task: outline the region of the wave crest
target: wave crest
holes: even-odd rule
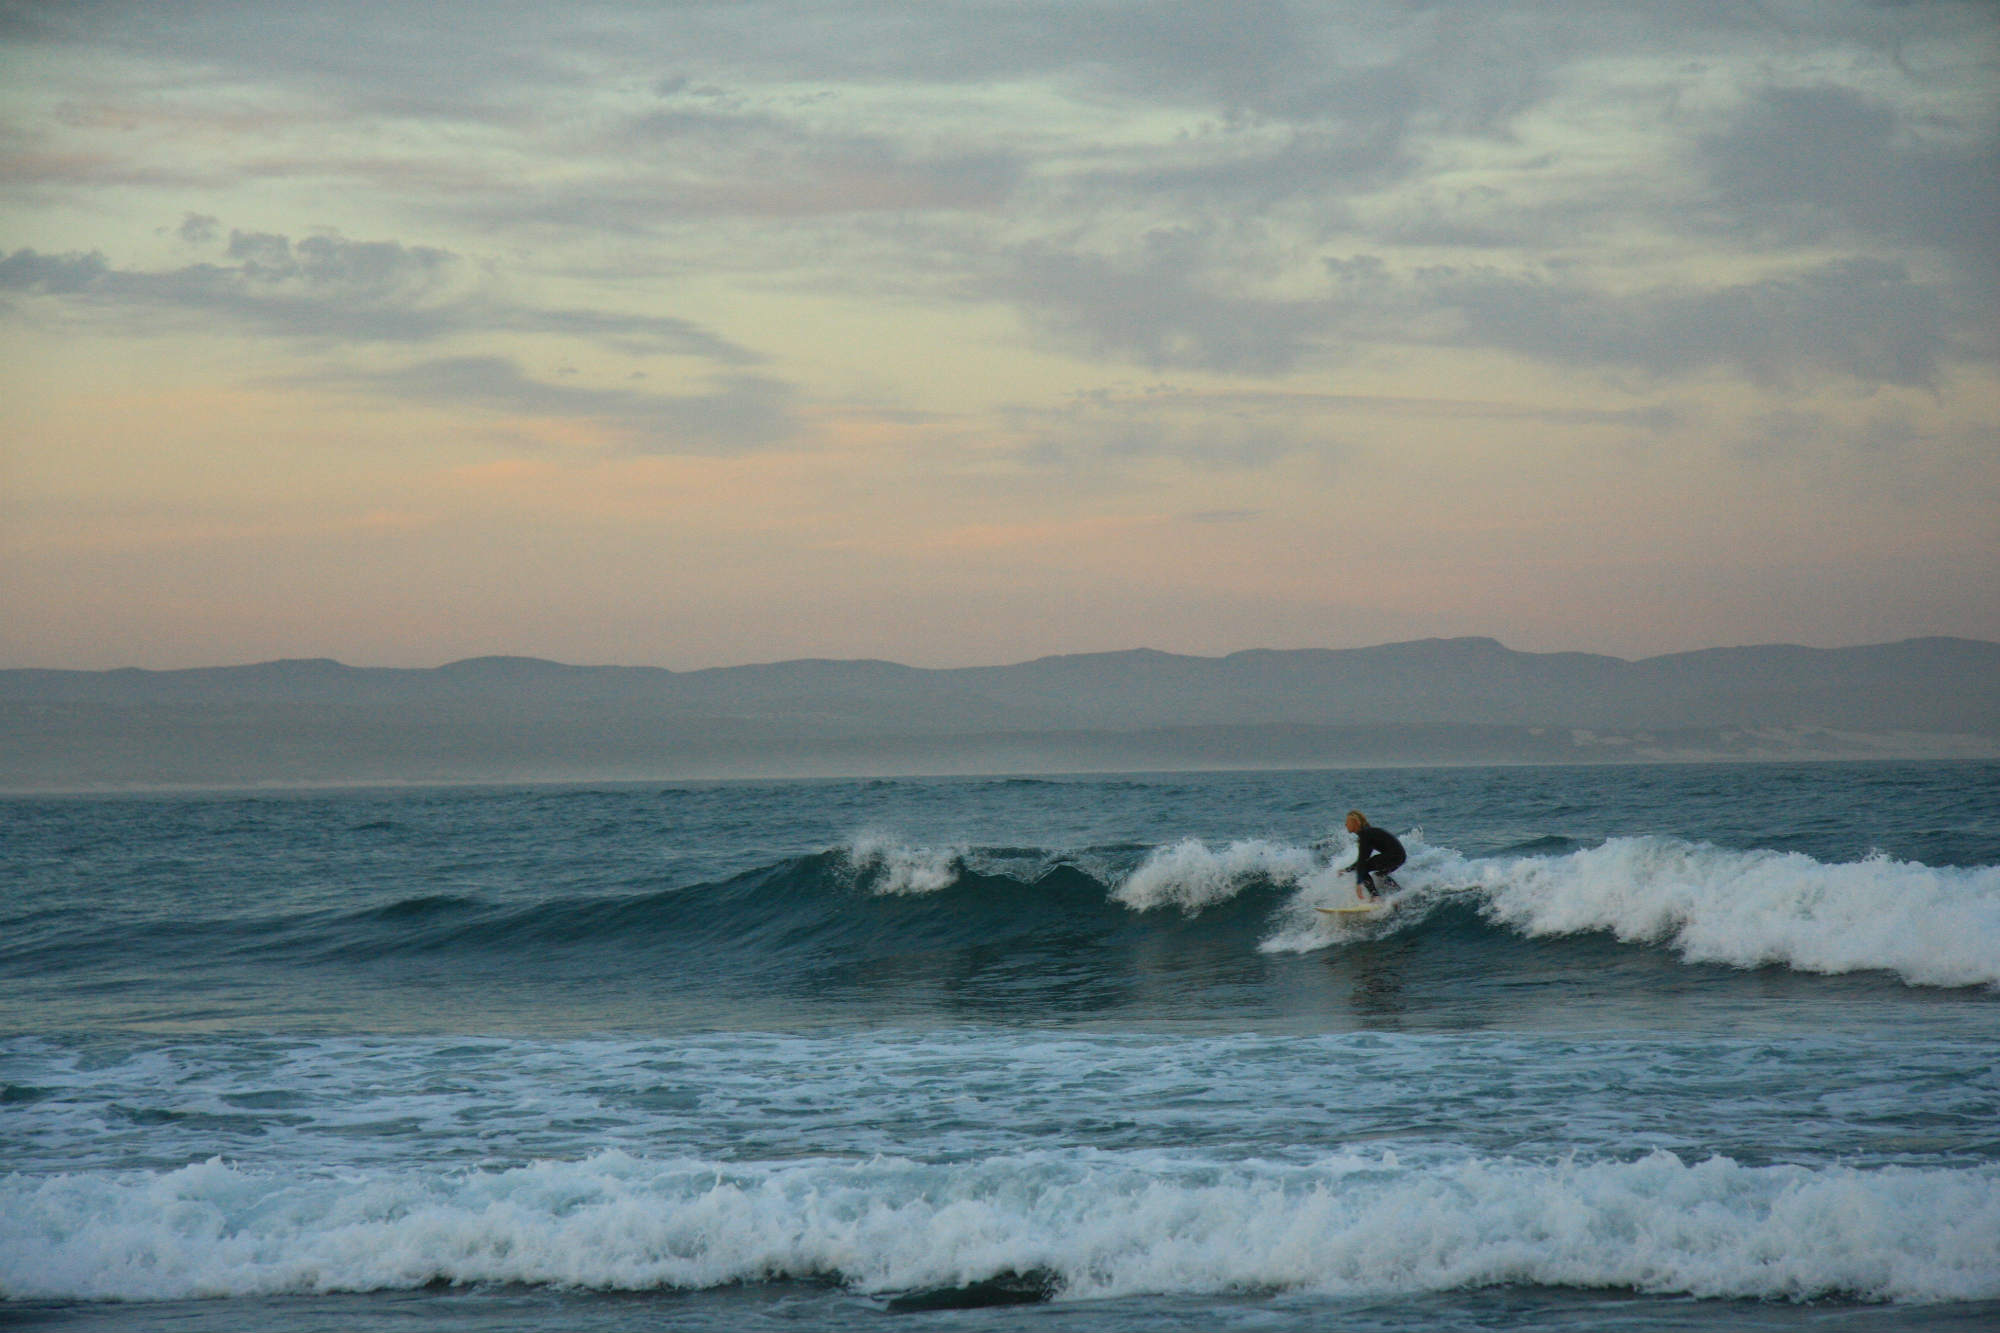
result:
[[[1667,945],[1689,961],[1752,967],[1772,964],[1824,974],[1887,969],[1913,984],[1955,986],[2000,984],[2000,868],[1935,868],[1876,856],[1854,863],[1826,864],[1797,853],[1733,850],[1661,837],[1620,838],[1565,856],[1464,861],[1440,871],[1481,895],[1487,917],[1533,938],[1602,930],[1628,942]]]
[[[952,887],[965,871],[966,847],[936,848],[907,846],[884,834],[860,834],[844,850],[843,860],[851,880],[868,891],[881,896],[931,894]]]
[[[1261,840],[1238,840],[1217,852],[1198,839],[1191,838],[1154,849],[1111,894],[1115,901],[1140,912],[1175,905],[1190,914],[1234,898],[1245,889],[1260,882],[1291,886],[1330,872],[1308,849]]]

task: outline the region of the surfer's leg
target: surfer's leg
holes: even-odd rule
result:
[[[1379,876],[1382,885],[1390,892],[1398,891],[1401,886],[1393,879],[1392,872],[1402,866],[1406,858],[1391,852],[1385,852],[1371,859],[1370,871]]]
[[[1359,888],[1365,890],[1369,899],[1376,899],[1380,897],[1373,876],[1380,873],[1386,881],[1388,871],[1400,864],[1399,860],[1385,853],[1377,853],[1367,858],[1356,867]]]

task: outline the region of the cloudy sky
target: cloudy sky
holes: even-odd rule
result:
[[[975,3],[82,3],[0,2],[0,666],[165,667],[324,655],[363,665],[429,665],[485,652],[683,668],[812,655],[959,665],[1144,645],[1194,654],[1482,633],[1521,649],[1646,654],[1735,643],[1855,644],[1937,632],[2000,639],[2000,15],[1993,3],[1098,3],[1088,0]]]

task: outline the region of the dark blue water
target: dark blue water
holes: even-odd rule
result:
[[[10,799],[0,816],[0,1313],[60,1327],[716,1326],[1387,1327],[1974,1327],[2000,1311],[2000,765],[1826,764],[704,784]],[[1352,901],[1341,816],[1354,805],[1405,839],[1404,892],[1382,920],[1331,918],[1315,909]]]

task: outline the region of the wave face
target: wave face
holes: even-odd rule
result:
[[[440,1175],[390,1172],[343,1180],[247,1171],[215,1160],[155,1175],[0,1183],[0,1288],[16,1299],[145,1300],[416,1288],[435,1282],[541,1284],[596,1290],[698,1289],[778,1279],[834,1279],[869,1294],[966,1285],[1010,1273],[1045,1272],[1064,1298],[1297,1291],[1379,1297],[1517,1283],[1708,1297],[1798,1300],[1837,1297],[1920,1303],[2000,1298],[2000,1171],[1747,1167],[1719,1158],[1690,1163],[1666,1152],[1618,1163],[1535,1165],[1485,1158],[1415,1169],[1386,1153],[1347,1153],[1298,1167],[1204,1161],[1187,1155],[1050,1151],[946,1165],[896,1159],[758,1164],[600,1154],[584,1160]]]
[[[872,834],[715,881],[653,891],[560,895],[429,892],[343,909],[315,904],[303,911],[260,902],[236,917],[32,921],[0,942],[0,965],[45,987],[61,978],[114,991],[133,985],[134,959],[202,973],[212,992],[176,986],[175,1000],[204,999],[203,1013],[318,975],[325,1012],[369,1023],[343,1006],[405,1007],[411,981],[451,991],[440,1003],[575,1008],[580,1026],[626,1025],[637,1011],[741,1022],[751,1009],[780,1003],[846,1019],[926,1012],[1025,1019],[1141,1012],[1157,1021],[1302,1010],[1343,1012],[1323,995],[1335,969],[1377,967],[1392,947],[1409,955],[1396,969],[1415,1012],[1448,1015],[1479,1004],[1525,975],[1539,979],[1548,1005],[1612,997],[1636,1004],[1663,987],[1686,987],[1670,973],[1694,966],[1718,996],[1735,997],[1755,969],[1921,988],[2000,988],[2000,867],[1929,867],[1880,855],[1832,864],[1795,852],[1729,849],[1663,836],[1621,838],[1543,854],[1471,857],[1410,832],[1403,892],[1381,920],[1333,918],[1315,909],[1354,901],[1340,839],[1309,845],[1271,838],[1069,848],[909,844]]]

